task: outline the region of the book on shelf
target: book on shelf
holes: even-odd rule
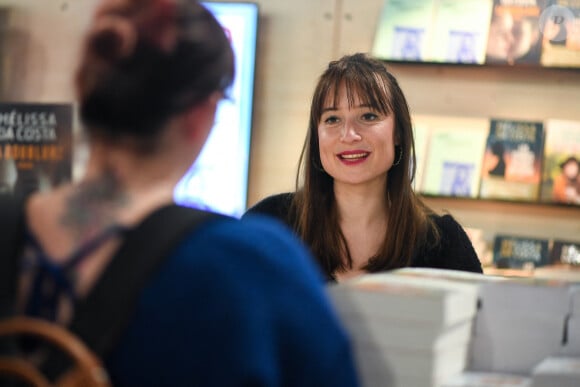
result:
[[[383,59],[420,62],[462,63],[484,64],[485,52],[493,0],[386,0],[379,18],[371,53],[375,56]]]
[[[454,283],[440,279],[410,278],[395,275],[391,272],[366,274],[356,278],[328,286],[329,294],[338,314],[350,336],[360,376],[364,385],[387,385],[392,386],[437,385],[444,380],[462,371],[466,366],[468,346],[477,305],[476,290],[472,284]]]
[[[499,234],[494,237],[493,250],[493,261],[495,266],[499,268],[515,268],[519,269],[527,267],[535,267],[544,266],[550,264],[549,249],[549,239],[545,238],[536,238],[512,235]]]
[[[580,386],[580,357],[550,356],[541,361],[537,366],[535,366],[531,374],[532,383],[532,387],[576,387]]]
[[[540,27],[540,15],[546,4],[547,0],[494,0],[493,10],[490,21],[485,58],[485,64],[503,64],[512,65],[516,64],[539,65],[542,49],[542,41]]]
[[[429,132],[429,138],[424,162],[422,182],[419,192],[432,195],[476,198],[479,192],[480,174],[488,129],[490,121],[486,118],[475,118],[444,116],[425,116],[416,118],[422,122],[425,122]]]
[[[11,192],[25,196],[36,191],[48,189],[72,179],[72,148],[73,114],[72,104],[24,103],[0,103],[0,192]]]
[[[553,239],[550,251],[550,263],[554,265],[562,264],[565,265],[580,266],[580,241],[566,241],[557,239]]]
[[[549,119],[545,121],[545,137],[542,178],[541,187],[540,198],[541,202],[562,203],[576,205],[580,205],[580,121],[572,120]]]
[[[542,34],[542,52],[540,62],[542,66],[555,67],[580,67],[580,0],[550,0],[549,6],[543,12],[540,19],[540,26]]]
[[[416,165],[415,174],[413,181],[413,187],[416,192],[420,192],[425,166],[425,159],[429,137],[429,130],[427,122],[414,116],[413,119],[413,127],[414,141]]]
[[[509,119],[491,119],[486,143],[481,172],[481,177],[479,197],[483,199],[499,199],[517,201],[538,201],[541,178],[541,170],[544,147],[544,126],[542,121],[529,121]]]
[[[532,381],[530,377],[521,375],[500,373],[484,372],[474,372],[466,371],[460,374],[459,374],[444,382],[440,387],[532,387]]]
[[[462,63],[483,64],[485,60],[485,53],[492,9],[493,0],[438,0],[434,9],[434,13],[432,33],[433,37],[428,48],[427,61],[451,63]]]
[[[432,34],[432,28],[435,0],[387,0],[384,4],[378,20],[371,52],[373,56],[386,60],[425,61]]]

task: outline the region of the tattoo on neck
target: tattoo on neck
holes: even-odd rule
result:
[[[129,201],[128,197],[121,187],[113,173],[107,173],[101,178],[81,183],[69,197],[67,208],[61,220],[62,224],[70,229],[74,234],[76,240],[80,243],[94,237],[102,230],[107,227],[117,223],[117,213],[119,209],[125,207]]]

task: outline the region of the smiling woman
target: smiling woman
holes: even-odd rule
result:
[[[245,218],[257,213],[276,217],[294,230],[310,248],[329,281],[335,281],[367,272],[377,272],[408,266],[431,267],[478,272],[482,272],[481,265],[466,233],[450,214],[439,215],[426,206],[412,189],[416,163],[412,125],[407,101],[395,78],[387,69],[384,63],[359,52],[331,62],[319,79],[312,100],[308,130],[301,156],[295,192],[277,194],[264,199],[246,212]]]

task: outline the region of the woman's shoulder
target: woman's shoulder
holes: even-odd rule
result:
[[[286,192],[269,196],[261,200],[247,210],[242,218],[246,218],[250,215],[266,215],[277,219],[288,226],[292,227],[292,222],[291,207],[295,194],[294,192]]]
[[[468,271],[475,272],[482,272],[481,264],[474,249],[470,239],[463,227],[451,214],[431,214],[430,218],[436,226],[439,236],[439,242],[436,248],[431,248],[425,255],[425,265],[447,269]]]
[[[440,232],[446,233],[449,232],[459,232],[463,230],[460,224],[452,215],[447,213],[442,215],[433,213],[429,216],[437,226]]]
[[[269,213],[289,208],[295,195],[295,192],[283,192],[285,193],[280,193],[269,196],[262,199],[248,209],[245,213]]]

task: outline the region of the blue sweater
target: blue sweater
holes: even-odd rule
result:
[[[284,226],[261,216],[249,216],[242,221],[223,219],[204,224],[181,243],[143,291],[130,325],[117,346],[105,361],[115,386],[190,386],[218,387],[237,386],[333,386],[357,386],[354,362],[348,339],[325,294],[323,277],[314,266],[308,252]]]

